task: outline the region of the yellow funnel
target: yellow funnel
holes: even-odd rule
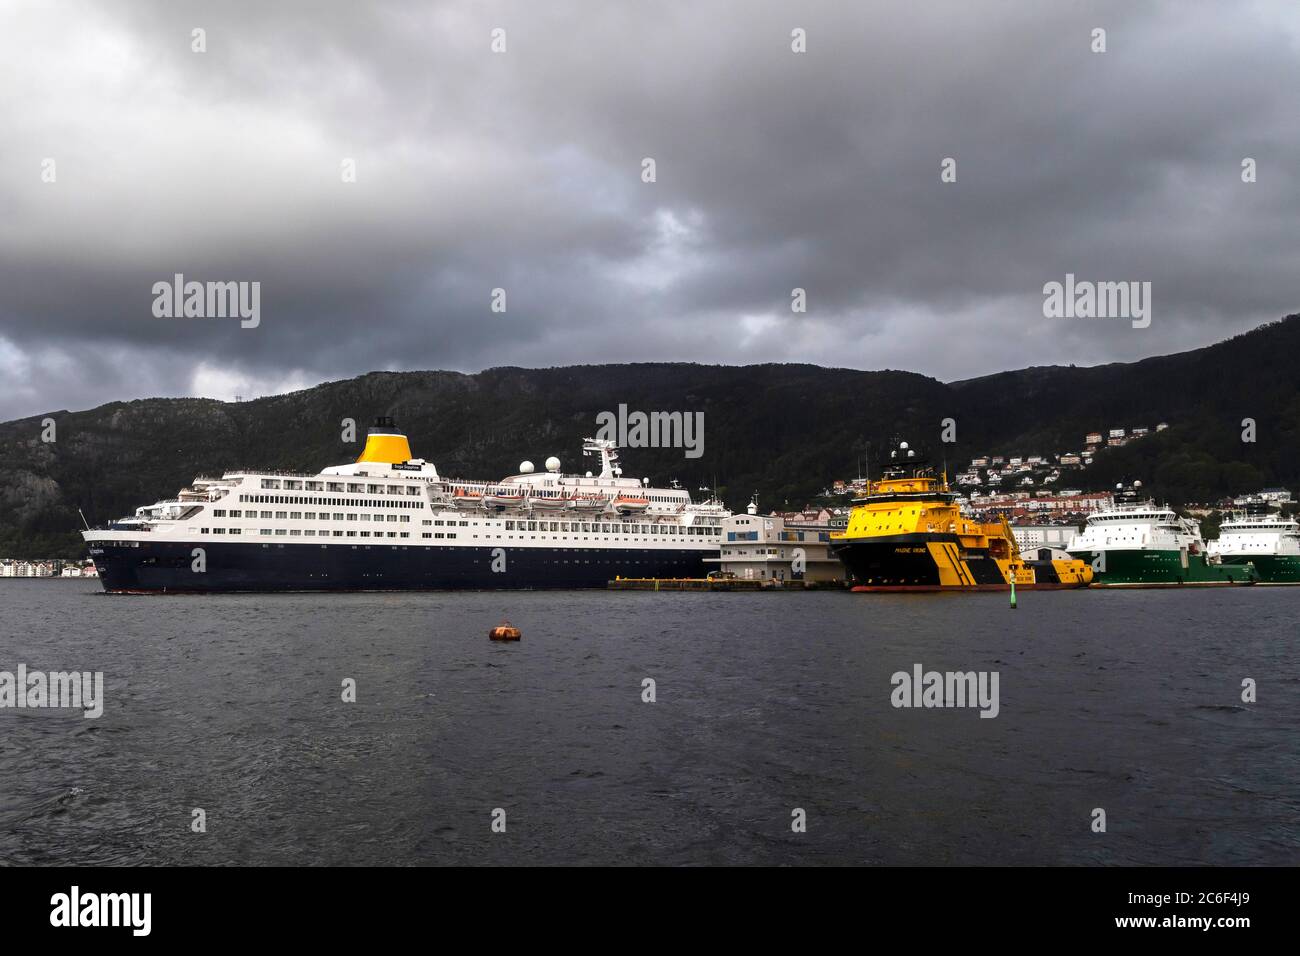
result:
[[[365,462],[395,464],[404,463],[413,457],[406,436],[396,427],[392,418],[383,417],[376,419],[376,424],[369,429],[365,447],[357,462]]]

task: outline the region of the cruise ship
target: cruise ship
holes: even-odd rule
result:
[[[845,532],[830,535],[831,548],[850,571],[854,591],[881,592],[1009,590],[1013,586],[1026,589],[1055,589],[1084,587],[1093,579],[1089,564],[1044,548],[1031,559],[1023,557],[1007,521],[979,522],[962,513],[955,494],[929,464],[903,441],[890,455],[890,461],[880,481],[869,481],[865,497],[856,500]]]
[[[1293,518],[1285,518],[1278,514],[1258,514],[1242,513],[1233,515],[1221,525],[1219,539],[1208,542],[1207,551],[1227,565],[1252,565],[1257,573],[1261,584],[1300,584],[1300,524]]]
[[[1094,575],[1093,586],[1136,587],[1239,585],[1254,583],[1259,577],[1250,565],[1224,562],[1216,555],[1208,555],[1197,522],[1178,516],[1173,510],[1149,502],[1119,505],[1090,515],[1082,531],[1074,536],[1066,549],[1074,557],[1091,563]]]
[[[134,515],[82,532],[106,592],[169,592],[596,588],[616,577],[703,577],[705,556],[718,554],[722,520],[732,514],[714,498],[698,504],[681,487],[651,488],[648,481],[624,476],[614,441],[585,439],[582,454],[600,458],[599,473],[562,474],[559,459],[549,457],[542,472],[525,460],[517,473],[495,482],[444,478],[432,463],[412,456],[407,438],[387,416],[370,428],[363,452],[355,462],[308,475],[256,470],[227,472],[220,478],[198,478],[175,497],[137,509]]]

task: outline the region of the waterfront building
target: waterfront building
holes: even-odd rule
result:
[[[1030,552],[1043,548],[1064,550],[1078,530],[1078,526],[1073,524],[1063,524],[1039,525],[1012,525],[1012,532],[1021,551]]]
[[[762,515],[755,512],[721,519],[722,539],[717,557],[705,557],[705,562],[717,570],[747,580],[769,580],[781,582],[805,581],[823,583],[844,581],[845,567],[829,549],[831,527],[829,523],[789,522],[779,514]]]

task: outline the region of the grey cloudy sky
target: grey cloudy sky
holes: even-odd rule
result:
[[[1122,361],[1211,343],[1300,308],[1296,286],[1300,192],[1300,6],[1289,2],[842,2],[521,0],[459,3],[67,2],[7,0],[0,13],[0,419],[151,395],[253,396],[374,370],[666,360],[735,364],[770,360],[912,370],[951,380],[1023,365]],[[1151,281],[1155,305],[1150,329],[1120,321],[1044,319],[1042,285],[1070,272],[1084,279]],[[261,281],[261,326],[243,330],[236,319],[155,319],[151,285],[180,271],[189,279]],[[791,313],[790,290],[807,289],[808,313]],[[507,289],[508,312],[489,312],[492,288]],[[1242,158],[1258,160],[1258,183],[1241,182]],[[957,159],[957,183],[939,182],[944,157]],[[791,53],[790,31],[807,30],[807,54]],[[657,160],[657,183],[641,182],[642,158]],[[1093,27],[1106,29],[1107,53],[1091,52]],[[207,53],[191,52],[193,28],[206,30]],[[341,182],[343,158],[355,158],[357,182]],[[491,52],[490,32],[506,30],[506,53]],[[42,182],[44,159],[55,159],[56,182]]]

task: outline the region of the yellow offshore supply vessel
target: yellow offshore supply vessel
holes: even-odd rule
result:
[[[856,500],[846,530],[830,536],[831,548],[849,570],[855,591],[1009,590],[1013,584],[1020,589],[1056,589],[1085,587],[1092,581],[1092,566],[1061,552],[1060,558],[1040,550],[1038,558],[1024,559],[1005,517],[997,522],[976,522],[963,514],[944,477],[936,476],[934,469],[903,442],[892,453],[882,479],[868,482],[865,497]]]

